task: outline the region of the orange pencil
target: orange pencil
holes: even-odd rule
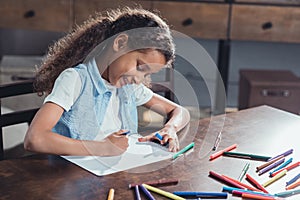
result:
[[[276,199],[274,197],[264,196],[256,194],[244,193],[242,193],[242,197],[245,198],[252,199],[267,200],[272,200]]]
[[[210,156],[209,160],[212,160],[220,156],[225,152],[230,151],[236,148],[237,146],[237,144],[234,144],[226,148],[215,153]]]
[[[293,183],[286,187],[286,190],[294,189],[296,187],[300,185],[300,178],[299,180]]]
[[[114,198],[114,190],[112,187],[109,191],[108,197],[107,200],[113,200]]]

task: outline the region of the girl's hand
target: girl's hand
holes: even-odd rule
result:
[[[138,139],[139,142],[154,141],[154,142],[159,141],[161,145],[164,145],[168,144],[169,146],[169,151],[171,152],[175,152],[179,150],[179,143],[177,135],[175,129],[171,127],[164,127],[164,128],[160,130],[157,132],[153,133],[149,135]],[[157,133],[159,133],[163,138],[162,140],[158,139],[155,135]]]
[[[114,155],[119,155],[125,152],[127,149],[129,145],[128,144],[128,137],[125,135],[121,135],[127,131],[125,130],[121,130],[112,134],[107,137],[108,140],[111,144],[111,154]]]

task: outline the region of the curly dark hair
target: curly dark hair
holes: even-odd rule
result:
[[[40,94],[46,93],[50,93],[57,78],[62,71],[68,68],[74,67],[83,62],[92,50],[103,41],[122,32],[138,28],[152,27],[159,28],[160,31],[155,31],[145,35],[132,38],[129,37],[129,42],[134,48],[141,43],[148,41],[154,48],[162,53],[169,64],[173,62],[175,57],[174,50],[175,49],[172,37],[168,26],[165,21],[160,18],[158,14],[139,8],[134,8],[124,7],[126,8],[110,10],[102,13],[96,13],[95,16],[90,16],[89,19],[65,36],[49,47],[46,57],[41,65],[38,69],[35,77],[34,86],[35,90]]]

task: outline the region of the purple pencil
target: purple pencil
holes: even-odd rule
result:
[[[284,156],[284,157],[292,153],[293,153],[293,149],[291,149],[287,151],[274,157],[269,158],[268,161],[270,161],[280,156]]]
[[[140,187],[141,189],[145,195],[146,195],[148,199],[152,200],[156,200],[155,199],[152,195],[143,185],[139,185],[139,189]]]
[[[141,200],[140,194],[139,191],[139,187],[137,184],[134,188],[136,196],[135,200],[136,199],[137,200]]]
[[[284,162],[285,158],[283,158],[279,160],[260,170],[258,173],[260,175],[261,175],[274,168],[278,166]]]

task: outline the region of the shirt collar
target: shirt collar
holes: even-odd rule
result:
[[[93,58],[87,63],[87,67],[88,73],[89,73],[93,83],[96,89],[99,94],[102,94],[106,92],[109,92],[108,88],[107,88],[103,78],[102,78],[97,65],[95,59]]]

